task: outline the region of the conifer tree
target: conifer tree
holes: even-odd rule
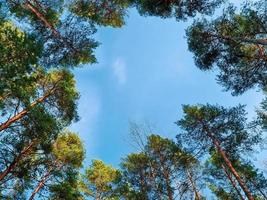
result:
[[[189,50],[194,53],[195,61],[196,65],[202,70],[210,70],[214,68],[219,68],[218,81],[223,85],[226,90],[230,90],[235,96],[243,93],[247,90],[256,87],[263,88],[267,86],[266,68],[266,53],[265,49],[267,44],[266,41],[266,20],[265,1],[261,0],[254,4],[245,4],[239,13],[232,5],[226,9],[225,9],[223,14],[216,19],[210,20],[205,19],[201,20],[196,20],[191,27],[188,28],[187,33]]]
[[[98,1],[75,1],[71,2],[65,1],[59,1],[55,2],[50,0],[46,1],[38,0],[25,0],[21,1],[15,0],[6,0],[3,4],[6,10],[7,10],[16,16],[16,20],[27,24],[43,45],[43,49],[40,60],[41,64],[48,67],[57,67],[61,66],[70,67],[74,67],[81,64],[94,63],[96,60],[93,50],[98,46],[98,42],[94,41],[93,35],[96,31],[98,26],[110,26],[117,27],[122,25],[123,18],[126,13],[127,3],[123,3],[118,1],[103,1],[102,3]]]
[[[194,17],[197,13],[206,14],[211,14],[217,6],[218,6],[224,1],[222,0],[183,0],[179,1],[171,0],[159,0],[155,2],[156,1],[150,0],[130,0],[132,6],[136,7],[139,12],[141,15],[150,16],[158,16],[163,18],[167,18],[174,17],[178,20],[185,20],[189,18],[190,17]]]
[[[129,155],[123,160],[122,165],[123,178],[124,184],[128,186],[128,195],[133,199],[162,199],[175,200],[177,195],[181,199],[194,198],[198,200],[202,199],[196,178],[196,170],[198,162],[192,155],[186,152],[171,140],[160,136],[153,134],[147,137],[147,142],[144,147],[144,150],[139,153],[134,153]]]
[[[49,193],[50,191],[49,199],[54,200],[79,200],[85,200],[81,192],[79,181],[80,176],[79,175],[79,171],[76,169],[72,168],[68,168],[64,175],[61,179],[61,181],[53,183],[49,186]]]
[[[85,195],[93,198],[97,200],[105,200],[118,199],[119,196],[118,193],[117,187],[121,177],[121,175],[120,171],[106,164],[99,160],[93,160],[91,166],[87,168],[85,173],[81,181],[80,186],[81,190]]]
[[[261,138],[261,134],[259,133],[250,131],[246,123],[244,106],[239,106],[227,109],[222,107],[209,105],[200,105],[196,106],[184,106],[184,111],[185,115],[183,119],[180,120],[176,123],[185,131],[180,135],[189,146],[194,144],[198,146],[198,151],[206,152],[207,153],[212,150],[215,149],[221,157],[224,163],[236,180],[249,200],[254,199],[253,195],[246,182],[244,182],[244,178],[235,167],[231,159],[233,159],[232,155],[240,156],[241,152],[249,152],[253,151],[253,146],[250,144],[256,144],[260,142]]]
[[[129,2],[126,0],[110,0],[112,1],[106,0],[77,0],[72,3],[70,7],[70,10],[74,13],[83,18],[87,20],[95,22],[98,25],[103,26],[120,27],[125,24],[125,21],[124,17],[127,13],[126,12],[129,5]]]
[[[4,102],[8,102],[12,98],[12,104],[5,108],[5,112],[3,116],[10,116],[3,118],[4,122],[0,125],[1,129],[0,141],[1,145],[0,150],[1,154],[0,171],[0,180],[3,196],[8,195],[10,190],[17,190],[12,188],[15,182],[26,190],[31,184],[31,182],[38,172],[46,154],[51,153],[51,143],[56,139],[59,132],[73,121],[77,120],[76,103],[78,96],[72,74],[66,70],[54,70],[47,73],[40,71],[38,73],[38,80],[32,88],[31,87],[32,92],[23,97],[7,97]]]
[[[60,134],[53,144],[51,155],[49,155],[50,159],[49,163],[45,163],[47,169],[46,170],[40,178],[37,185],[30,195],[29,200],[35,199],[34,198],[49,180],[55,176],[54,178],[60,175],[60,174],[68,172],[69,168],[74,169],[79,169],[82,165],[82,164],[84,157],[84,148],[79,136],[71,132],[65,132],[61,134]]]

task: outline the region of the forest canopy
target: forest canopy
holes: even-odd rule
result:
[[[223,89],[235,96],[242,95],[253,88],[267,94],[267,56],[266,52],[267,40],[267,2],[262,0],[243,3],[239,9],[225,0],[69,0],[0,0],[0,181],[0,199],[15,200],[29,199],[74,200],[94,199],[99,200],[184,200],[188,199],[201,200],[208,199],[231,200],[267,200],[267,181],[263,166],[256,165],[251,155],[264,151],[267,122],[267,98],[263,99],[255,111],[257,116],[251,120],[248,116],[245,105],[232,105],[228,107],[215,104],[205,104],[183,105],[183,116],[176,119],[177,131],[174,138],[165,137],[147,125],[133,122],[129,123],[129,138],[137,149],[121,158],[121,162],[114,167],[97,158],[92,160],[89,165],[85,165],[87,147],[78,133],[71,131],[71,126],[80,120],[78,109],[80,95],[74,73],[79,68],[90,68],[97,61],[96,50],[101,43],[95,35],[99,29],[117,29],[127,26],[127,20],[131,17],[130,12],[134,10],[144,17],[157,17],[162,20],[175,19],[177,26],[183,21],[191,22],[185,33],[189,51],[193,54],[196,67],[202,71],[215,71],[217,75],[216,79]]]

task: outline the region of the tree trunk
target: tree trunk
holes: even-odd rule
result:
[[[260,39],[256,39],[250,38],[252,39],[244,38],[234,37],[219,35],[208,33],[206,32],[205,34],[208,36],[216,38],[230,41],[239,42],[247,43],[251,44],[255,44],[259,50],[259,57],[257,56],[253,56],[248,58],[261,59],[263,59],[265,62],[267,59],[267,57],[265,53],[265,47],[267,44],[267,39],[264,38]]]
[[[43,14],[30,2],[27,0],[25,4],[24,4],[26,8],[27,9],[34,13],[39,20],[43,22],[44,26],[50,30],[54,36],[60,40],[64,43],[71,49],[75,52],[79,52],[79,50],[75,48],[71,42],[71,41],[68,40],[68,38],[66,38],[60,34],[60,32],[49,22],[47,20]]]
[[[24,156],[29,152],[35,143],[35,141],[32,141],[29,145],[24,148],[14,159],[11,163],[4,171],[0,173],[0,181],[1,181],[15,168],[18,163],[23,157]]]
[[[230,181],[232,185],[242,200],[246,200],[245,199],[242,195],[237,186],[235,182],[231,176],[231,174],[227,171],[226,167],[222,164],[221,166],[227,176],[227,177]]]
[[[145,173],[144,171],[140,171],[140,187],[141,195],[143,195],[144,199],[144,200],[148,200],[149,199],[148,196],[147,185],[145,179]]]
[[[42,188],[47,180],[50,176],[52,171],[55,170],[56,166],[57,167],[57,161],[55,161],[55,165],[52,165],[46,173],[41,179],[34,191],[32,193],[29,199],[29,200],[33,200],[35,196]],[[61,165],[62,166],[58,166],[59,169],[63,166]]]
[[[26,1],[25,6],[27,9],[34,13],[37,17],[38,18],[43,22],[46,27],[52,31],[53,35],[59,37],[60,35],[58,31],[53,27],[53,25],[48,22],[43,14],[38,11],[39,10],[35,8],[33,4],[32,6],[32,3],[28,1]]]
[[[156,182],[156,177],[155,168],[152,163],[153,162],[149,161],[150,170],[152,179],[151,178],[151,182],[155,190],[157,191],[158,199],[161,200],[163,199],[162,194],[162,189],[158,187],[157,183]]]
[[[170,174],[170,170],[165,166],[165,162],[163,157],[164,156],[159,153],[161,152],[156,152],[160,155],[159,159],[160,161],[160,165],[162,166],[158,166],[159,168],[158,170],[160,171],[161,168],[163,168],[163,172],[162,170],[164,180],[165,182],[167,192],[168,200],[172,200],[174,199],[173,194],[173,190],[171,185]]]
[[[189,170],[188,169],[186,170],[188,177],[188,178],[192,186],[195,196],[195,200],[201,200],[201,197],[196,187],[195,183]]]
[[[35,196],[43,186],[44,185],[46,181],[49,177],[51,173],[54,169],[54,166],[50,167],[50,168],[42,178],[40,182],[38,184],[34,191],[32,193],[29,199],[29,200],[33,200]]]
[[[0,125],[0,132],[4,130],[10,126],[10,125],[24,117],[29,111],[31,107],[32,108],[35,107],[37,104],[42,102],[47,99],[50,95],[54,93],[55,89],[56,88],[53,88],[43,96],[39,98],[30,104],[29,108],[27,109],[25,109],[15,115],[9,119],[5,122]]]
[[[251,193],[246,185],[240,177],[236,170],[235,169],[232,165],[231,161],[228,158],[226,154],[222,148],[221,147],[218,140],[211,134],[208,131],[207,133],[208,135],[211,139],[214,145],[222,157],[225,162],[225,163],[238,182],[240,186],[246,195],[249,200],[254,200],[254,199]]]
[[[169,178],[168,179],[167,181],[166,179],[167,188],[167,192],[168,198],[169,200],[173,200],[174,199],[173,196],[173,192]]]

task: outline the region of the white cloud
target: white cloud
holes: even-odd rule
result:
[[[117,58],[115,62],[113,63],[112,67],[114,76],[115,76],[119,84],[125,84],[127,80],[126,65],[125,61],[121,58]]]

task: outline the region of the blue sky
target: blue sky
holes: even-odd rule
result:
[[[216,83],[214,72],[205,73],[196,68],[191,54],[187,49],[185,34],[185,29],[191,22],[177,22],[173,19],[163,19],[152,17],[140,17],[133,9],[126,20],[127,24],[122,29],[103,28],[96,34],[96,38],[102,43],[96,52],[98,64],[86,66],[75,70],[78,89],[81,95],[79,102],[79,113],[81,120],[72,126],[71,130],[79,133],[85,144],[86,152],[85,166],[89,164],[91,159],[100,159],[115,166],[119,165],[121,158],[130,152],[136,151],[129,144],[129,120],[140,122],[147,120],[156,126],[157,133],[173,139],[180,129],[173,123],[182,117],[182,104],[210,103],[226,106],[233,106],[239,104],[247,104],[247,109],[250,119],[255,115],[255,109],[262,99],[262,93],[251,90],[242,96],[234,97],[228,92],[223,92],[223,88]]]

